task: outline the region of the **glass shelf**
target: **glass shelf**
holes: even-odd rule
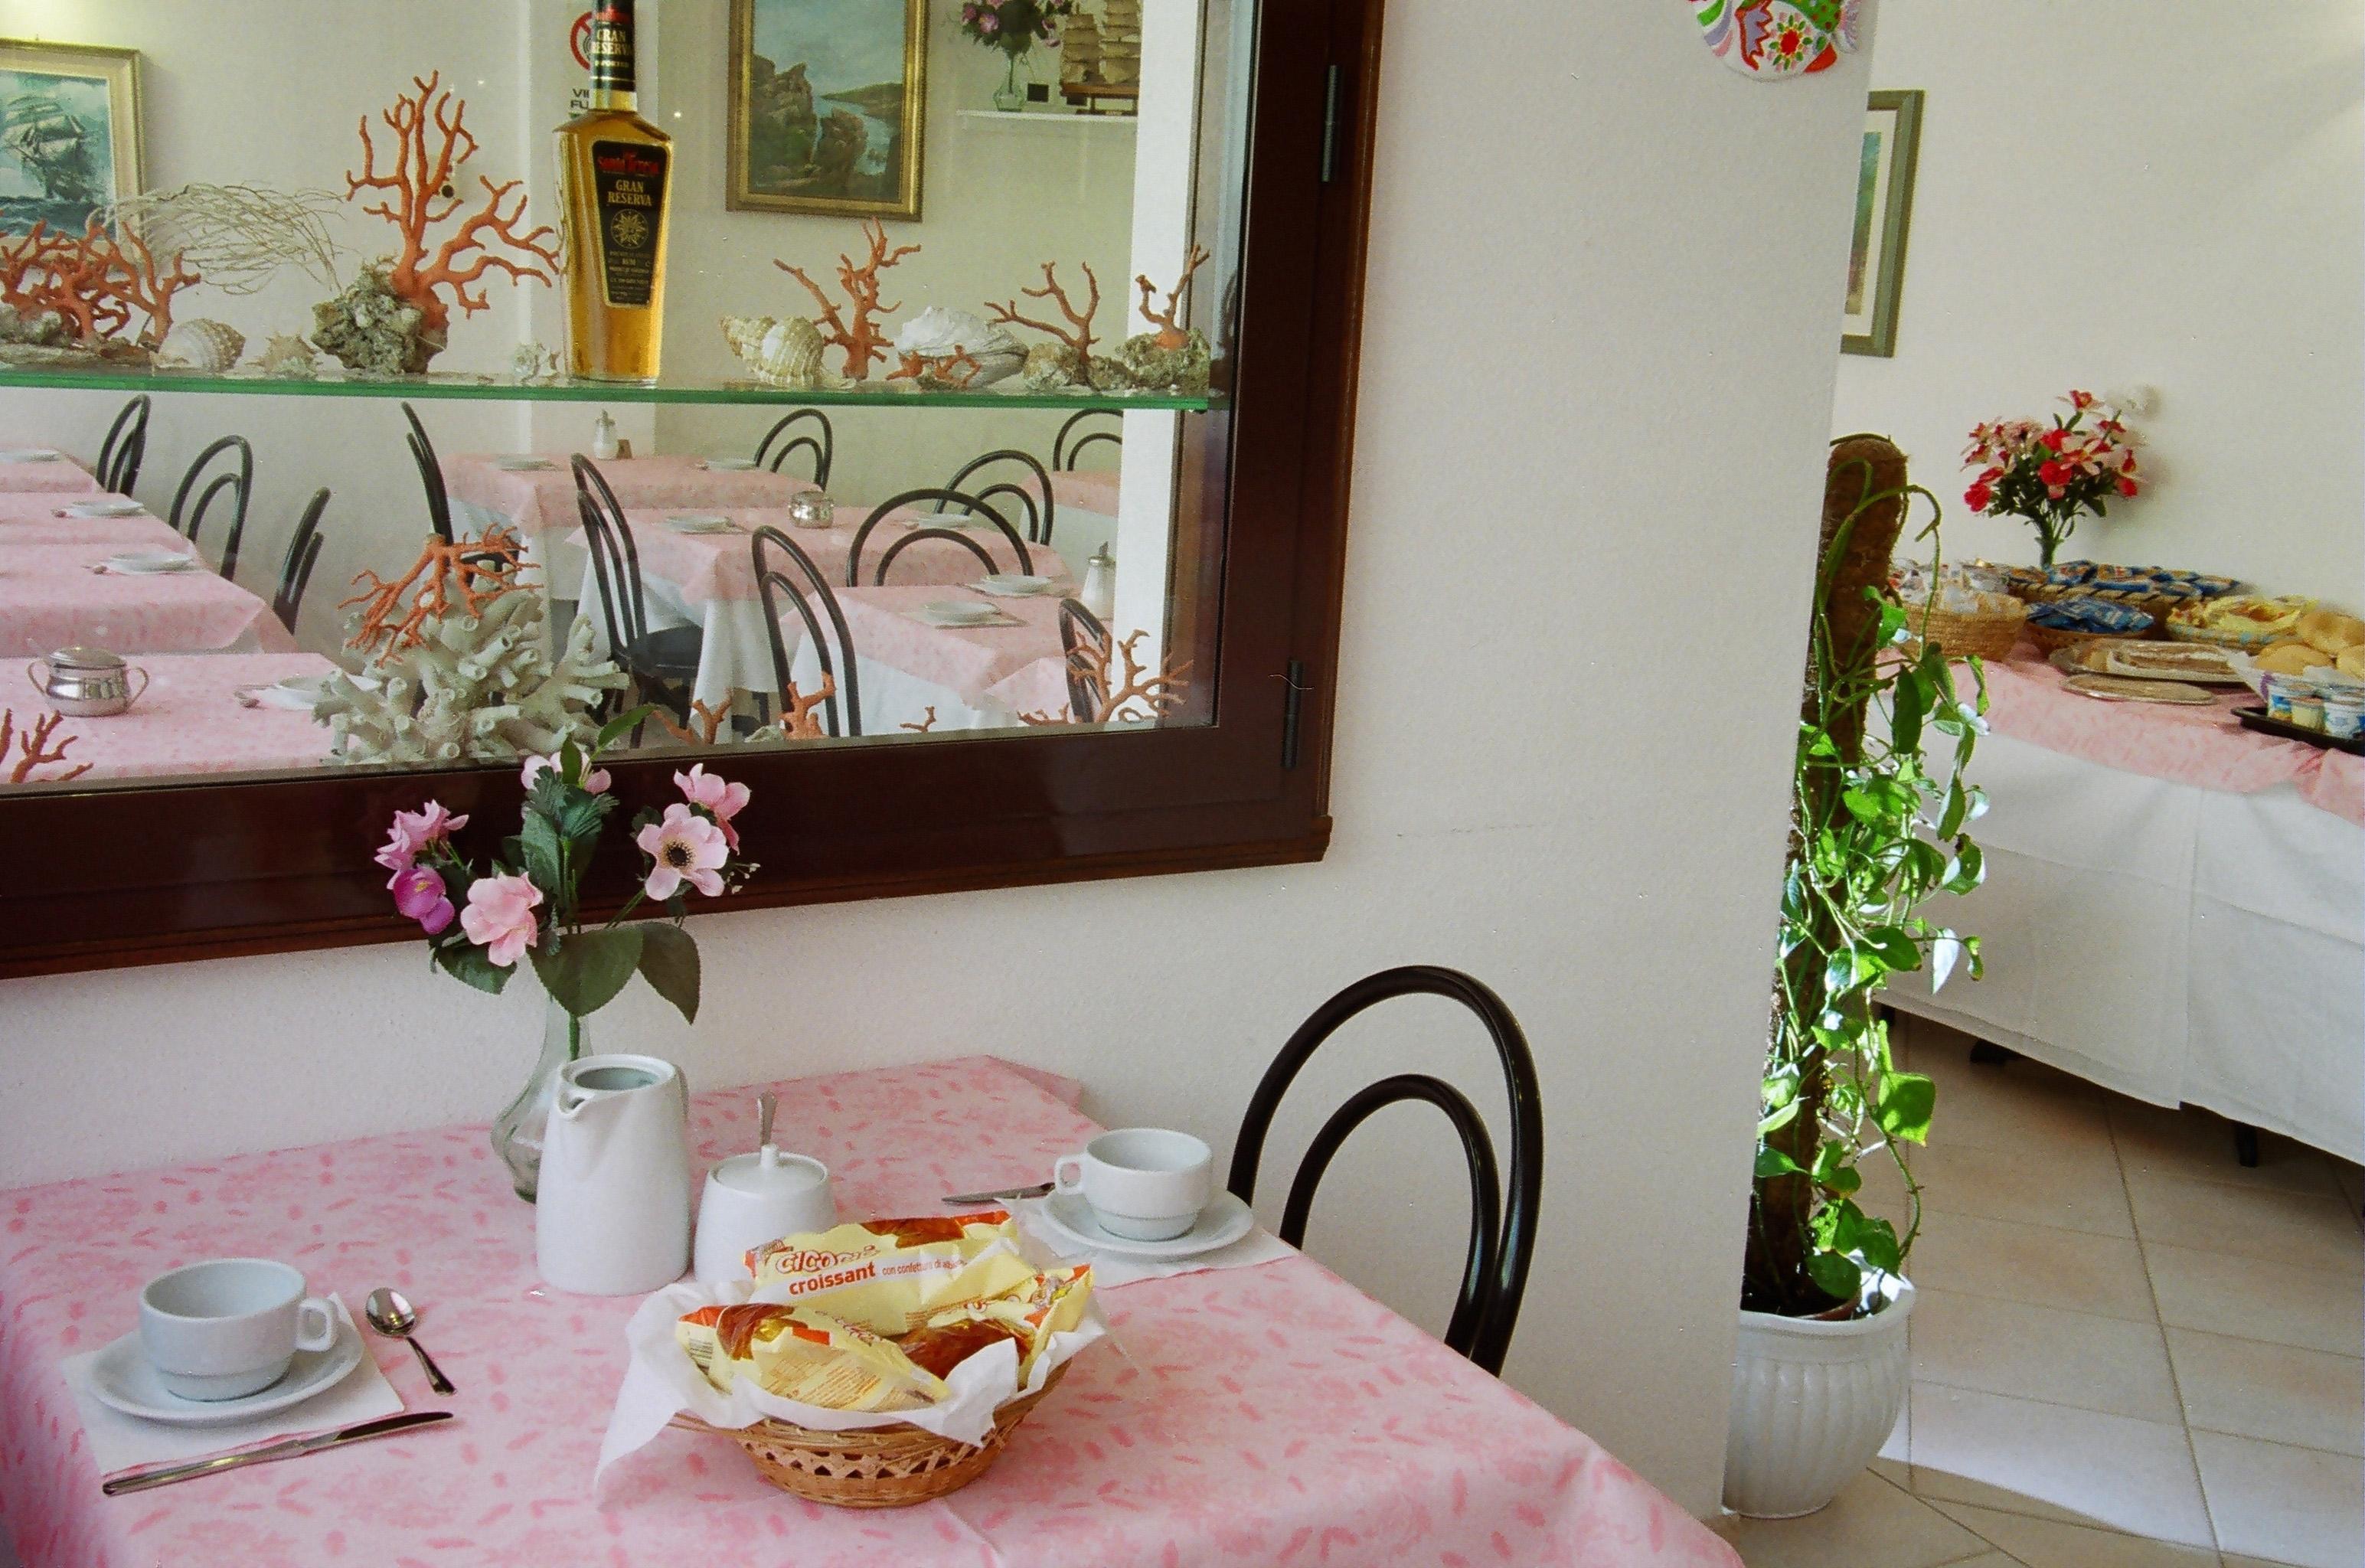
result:
[[[0,364],[0,387],[234,395],[629,404],[881,406],[1073,409],[1093,409],[1204,411],[1226,406],[1224,395],[1106,394],[1086,391],[1031,392],[1014,379],[978,390],[906,391],[902,384],[874,381],[835,389],[800,389],[740,378],[667,377],[653,386],[549,377],[524,382],[507,376],[434,372],[421,376],[350,377],[330,373],[312,378],[277,377],[250,373],[213,374],[113,367],[76,367]]]

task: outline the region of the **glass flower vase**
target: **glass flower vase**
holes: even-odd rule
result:
[[[500,1114],[491,1128],[491,1146],[509,1170],[517,1194],[526,1202],[535,1202],[544,1133],[561,1070],[587,1052],[588,1021],[572,1015],[554,999],[546,1000],[541,1053],[522,1091]]]
[[[1018,79],[1020,56],[1010,53],[1007,57],[1007,69],[1004,85],[993,94],[993,103],[998,111],[1005,113],[1024,112],[1026,101],[1026,93]]]

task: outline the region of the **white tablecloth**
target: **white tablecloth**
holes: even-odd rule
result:
[[[2365,830],[2306,802],[2288,786],[2241,795],[2146,778],[1993,734],[1982,740],[1973,772],[1995,803],[1972,831],[1987,854],[1987,883],[1978,893],[1927,913],[1982,939],[1987,978],[1974,984],[1959,975],[1933,998],[1919,975],[1890,988],[1894,1003],[2135,1097],[2165,1105],[2191,1103],[2365,1162]]]

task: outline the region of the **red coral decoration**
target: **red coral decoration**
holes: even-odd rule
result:
[[[1025,297],[1049,300],[1056,304],[1069,324],[1069,329],[1018,314],[1014,301],[987,305],[992,323],[1022,325],[1046,333],[1067,346],[1076,356],[1079,378],[1089,378],[1092,363],[1091,352],[1094,340],[1092,324],[1103,297],[1097,278],[1089,263],[1080,263],[1090,290],[1089,300],[1080,312],[1056,277],[1056,263],[1047,263],[1042,265],[1045,287],[1020,291]]]
[[[50,231],[45,222],[37,222],[22,238],[0,238],[0,300],[29,315],[55,311],[83,342],[117,337],[130,324],[135,312],[147,319],[138,342],[153,348],[171,330],[174,294],[203,280],[177,253],[162,267],[136,231],[119,223],[111,230],[94,213],[79,239]]]
[[[365,606],[360,622],[346,646],[382,662],[402,650],[424,644],[426,623],[452,611],[455,590],[465,613],[474,617],[504,594],[523,589],[518,579],[523,554],[522,543],[506,528],[496,525],[479,539],[451,541],[430,537],[414,565],[402,577],[390,582],[365,569],[353,582],[364,591],[339,603],[339,609]]]
[[[883,223],[867,218],[862,226],[870,249],[867,262],[859,265],[842,252],[838,277],[853,312],[850,321],[803,270],[777,260],[774,264],[804,285],[823,312],[819,322],[825,342],[845,352],[844,375],[854,381],[867,380],[870,364],[884,359],[889,336],[876,325],[875,316],[901,308],[900,304],[880,304],[880,273],[922,249],[916,245],[890,248]]]
[[[55,712],[47,713],[19,732],[15,730],[13,711],[0,709],[0,767],[7,767],[6,782],[17,785],[29,781],[65,782],[88,772],[92,765],[85,763],[48,779],[33,780],[36,770],[61,763],[76,736],[54,736],[62,718]],[[22,755],[12,767],[6,762],[13,741]]]
[[[1163,311],[1153,311],[1150,303],[1155,291],[1154,285],[1147,275],[1138,275],[1136,282],[1141,297],[1139,310],[1145,320],[1159,329],[1155,341],[1157,348],[1170,353],[1185,347],[1189,339],[1178,320],[1181,297],[1190,286],[1194,274],[1212,258],[1206,250],[1194,242],[1176,286],[1167,294]]]
[[[398,149],[393,171],[380,174],[366,115],[358,122],[365,162],[360,175],[346,172],[349,202],[367,189],[390,193],[364,212],[393,222],[403,241],[387,275],[392,293],[421,310],[423,328],[439,334],[448,330],[450,309],[437,290],[446,288],[464,312],[472,314],[490,308],[482,287],[469,292],[491,270],[502,271],[514,280],[551,283],[551,274],[489,250],[487,239],[555,268],[561,264],[552,227],[544,226],[521,233],[528,198],[519,194],[514,210],[503,213],[504,204],[523,180],[499,183],[479,175],[487,196],[483,208],[464,219],[430,255],[428,231],[453,218],[465,205],[451,183],[456,169],[477,151],[478,141],[464,125],[465,104],[447,90],[438,94],[440,72],[414,81],[417,95],[401,97],[380,116],[396,135]],[[441,140],[431,151],[430,127]]]

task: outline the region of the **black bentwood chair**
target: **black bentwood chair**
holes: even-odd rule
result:
[[[1099,409],[1081,411],[1064,422],[1055,436],[1051,467],[1054,471],[1066,472],[1075,469],[1078,456],[1088,447],[1097,442],[1104,442],[1122,451],[1122,414],[1115,409]],[[1075,435],[1078,427],[1099,418],[1117,421],[1118,430],[1093,429]]]
[[[455,537],[446,481],[438,456],[413,407],[406,401],[399,405],[410,428],[405,440],[419,470],[426,497],[431,523],[436,536],[449,544]]]
[[[138,481],[144,456],[151,399],[145,394],[129,398],[115,418],[102,445],[96,476],[104,490],[129,496]]]
[[[680,689],[681,701],[676,706],[687,722],[692,688],[701,664],[704,633],[700,627],[688,626],[651,631],[647,624],[645,595],[635,540],[611,488],[588,458],[577,453],[571,461],[611,655],[631,675],[652,685]]]
[[[1009,521],[977,496],[947,488],[924,488],[903,492],[876,506],[857,531],[849,546],[846,586],[859,587],[862,553],[868,538],[886,517],[906,505],[931,500],[958,504],[968,513],[988,520],[1012,545],[1021,574],[1032,575],[1032,562],[1026,542]],[[979,558],[989,576],[1001,570],[989,550],[963,531],[948,528],[917,528],[898,538],[881,553],[873,580],[874,586],[884,586],[891,563],[906,549],[924,539],[952,540]]]
[[[1392,1075],[1359,1092],[1326,1122],[1312,1140],[1290,1189],[1279,1236],[1292,1246],[1301,1245],[1317,1186],[1341,1143],[1375,1111],[1404,1101],[1426,1101],[1442,1110],[1461,1137],[1469,1168],[1473,1217],[1463,1285],[1443,1341],[1484,1370],[1498,1374],[1515,1327],[1531,1260],[1541,1189],[1542,1128],[1540,1090],[1531,1052],[1515,1018],[1495,991],[1466,974],[1435,966],[1408,966],[1373,974],[1346,988],[1317,1009],[1289,1039],[1257,1087],[1245,1115],[1227,1185],[1244,1201],[1252,1201],[1264,1143],[1279,1103],[1305,1062],[1340,1026],[1380,1002],[1408,994],[1435,994],[1460,1002],[1479,1016],[1494,1042],[1508,1081],[1510,1114],[1510,1206],[1501,1209],[1493,1144],[1476,1108],[1454,1087],[1425,1073]]]
[[[856,658],[848,628],[834,591],[812,556],[779,529],[766,526],[756,529],[751,543],[753,566],[762,602],[775,678],[775,690],[784,698],[790,686],[790,656],[781,632],[781,596],[791,601],[815,650],[820,667],[835,688],[824,705],[824,727],[830,737],[862,734]],[[768,559],[768,547],[782,551],[803,581],[798,582]],[[813,610],[817,600],[835,637],[835,649]]]
[[[970,477],[996,464],[1015,463],[1029,470],[1038,487],[1031,491],[1017,482],[1001,481],[970,493],[983,501],[1004,494],[1017,498],[1027,510],[1027,542],[1038,544],[1049,544],[1055,520],[1055,504],[1049,474],[1036,457],[1016,449],[1002,449],[983,454],[964,465],[945,487],[946,491],[959,493]],[[947,503],[940,498],[934,510],[943,513]]]
[[[778,474],[786,461],[800,448],[813,453],[812,479],[816,487],[826,491],[834,464],[834,431],[828,420],[819,409],[802,409],[788,414],[770,427],[752,459],[757,465]],[[784,439],[792,426],[807,420],[818,425],[819,434],[802,433]],[[772,446],[776,439],[781,440],[777,451]]]
[[[196,544],[203,522],[217,496],[229,491],[231,510],[226,542],[220,556],[219,570],[223,579],[234,578],[251,492],[253,463],[251,446],[243,437],[231,435],[218,439],[203,450],[186,472],[174,496],[169,517],[170,526]],[[215,475],[199,493],[194,508],[187,505],[190,496],[214,458],[226,453],[235,454],[236,467]]]
[[[1066,598],[1059,603],[1059,622],[1063,650],[1063,664],[1071,720],[1078,723],[1097,722],[1102,717],[1098,710],[1106,694],[1095,689],[1095,680],[1104,677],[1112,659],[1111,639],[1105,624],[1079,600]]]
[[[272,604],[275,614],[290,632],[294,632],[305,591],[323,543],[317,528],[331,497],[331,490],[325,487],[315,493],[303,512],[285,556],[279,584]]]

